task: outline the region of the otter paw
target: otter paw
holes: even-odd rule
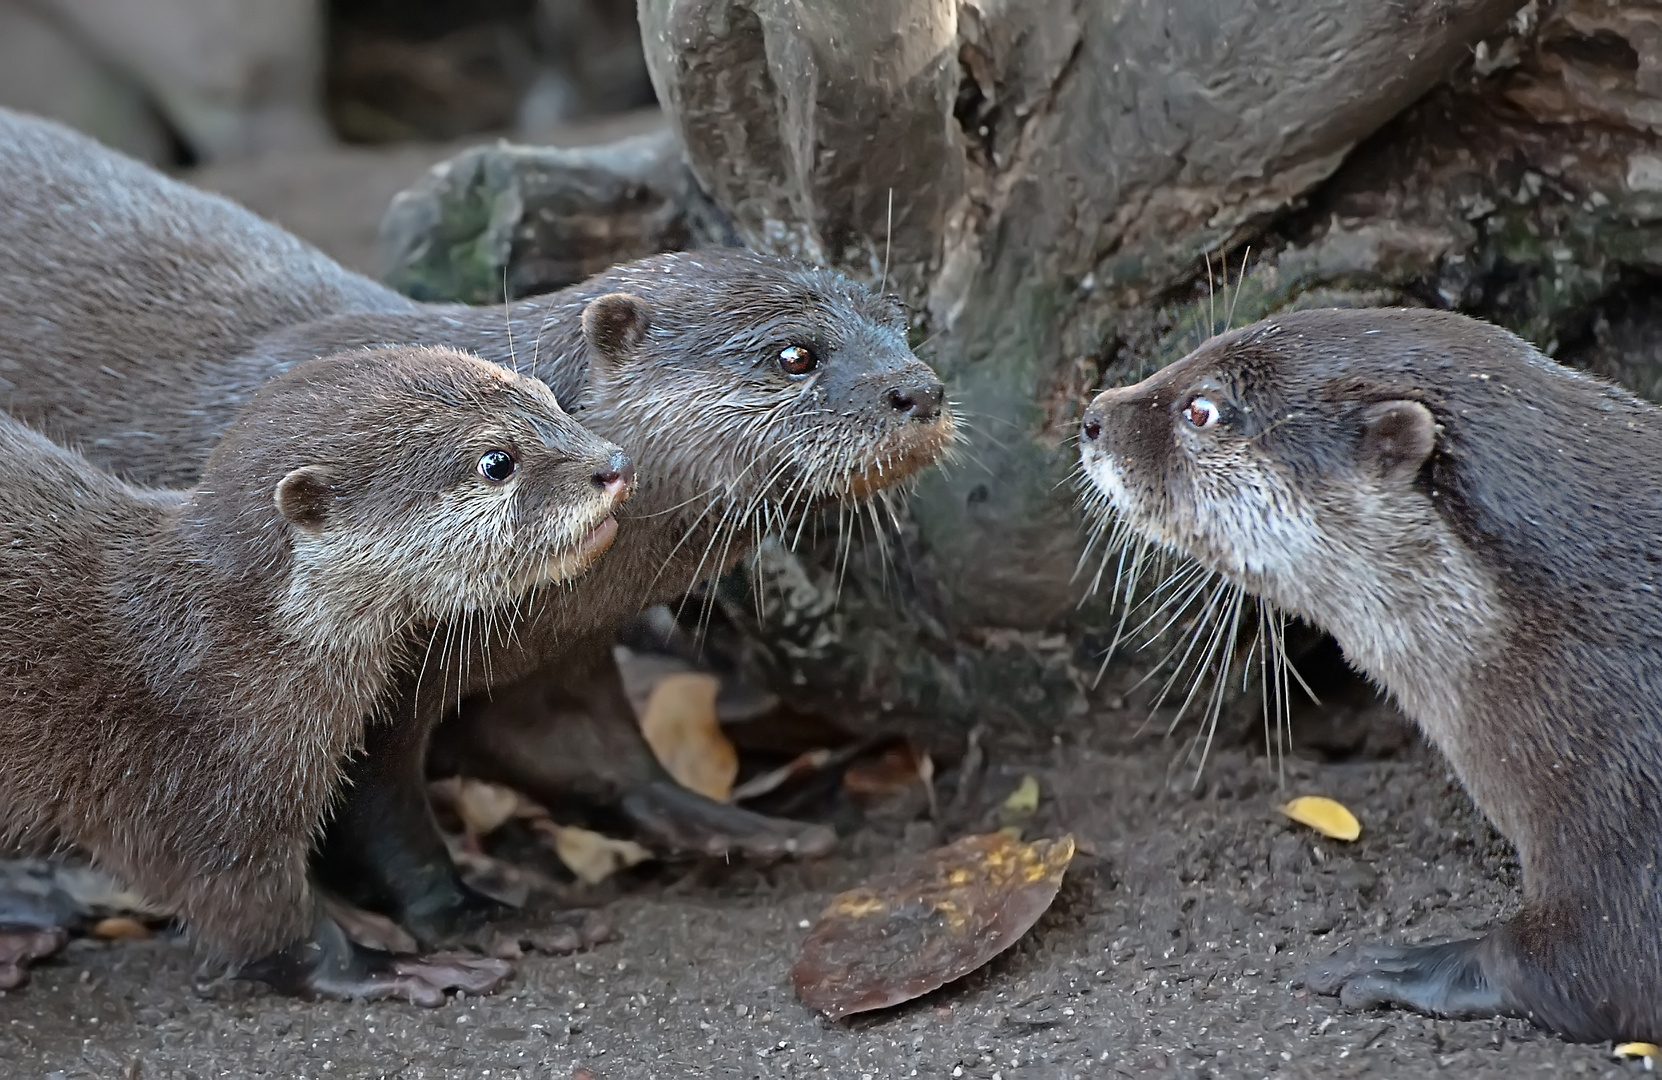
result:
[[[719,803],[673,783],[658,781],[632,791],[623,798],[620,809],[640,832],[642,841],[669,853],[736,857],[764,863],[791,857],[815,857],[825,854],[836,844],[836,834],[830,827],[764,816],[735,806]]]
[[[13,989],[27,981],[29,963],[53,955],[67,942],[68,934],[64,929],[57,927],[43,928],[0,928],[0,990]]]
[[[1465,1019],[1517,1014],[1501,991],[1487,976],[1477,952],[1483,938],[1422,946],[1361,945],[1344,949],[1313,965],[1305,975],[1305,986],[1318,993],[1338,996],[1346,1008],[1365,1009],[1392,1006],[1411,1009],[1434,1016]]]
[[[401,999],[422,1007],[436,1007],[442,1005],[451,991],[462,991],[477,995],[492,993],[503,985],[514,972],[513,964],[501,959],[453,952],[420,955],[382,952],[359,948],[356,963],[347,971],[316,972],[306,988],[314,995],[343,999]]]

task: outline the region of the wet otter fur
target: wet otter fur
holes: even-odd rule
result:
[[[0,843],[27,851],[72,844],[165,911],[176,914],[214,954],[288,989],[348,996],[401,996],[436,1005],[448,983],[477,991],[493,988],[508,971],[500,961],[404,958],[346,945],[308,883],[308,851],[342,785],[344,760],[363,743],[363,717],[380,712],[395,669],[414,666],[419,626],[495,610],[584,572],[616,535],[615,506],[628,493],[622,452],[576,425],[542,384],[451,349],[359,350],[309,361],[264,385],[226,430],[193,490],[138,489],[6,416],[0,422],[0,748]]]
[[[410,722],[376,727],[322,855],[330,880],[356,900],[396,915],[419,933],[440,931],[475,902],[459,884],[427,809],[421,772],[430,729],[448,712],[441,748],[448,766],[513,784],[543,802],[563,802],[573,791],[620,808],[649,838],[672,849],[770,856],[828,848],[830,830],[776,821],[701,798],[672,783],[643,743],[609,652],[619,627],[647,605],[679,597],[697,581],[739,560],[766,528],[786,529],[823,504],[867,498],[935,460],[954,436],[940,380],[908,350],[903,310],[838,274],[737,249],[661,256],[619,268],[549,297],[492,307],[416,303],[354,273],[228,201],[190,189],[56,125],[0,110],[0,242],[10,254],[0,265],[0,407],[82,447],[95,461],[139,482],[191,483],[236,407],[270,377],[321,351],[379,343],[448,344],[543,378],[589,429],[622,445],[637,461],[642,479],[604,573],[577,580],[560,604],[528,608],[503,639],[457,641],[449,679],[404,680],[392,711]]]
[[[1446,1017],[1521,1016],[1576,1040],[1662,1040],[1662,547],[1662,411],[1617,387],[1556,364],[1508,331],[1451,313],[1419,310],[1320,310],[1284,314],[1218,337],[1138,385],[1102,392],[1083,417],[1084,471],[1128,524],[1145,537],[1213,568],[1279,607],[1329,630],[1353,664],[1390,692],[1446,756],[1476,803],[1517,847],[1524,878],[1523,909],[1483,938],[1434,945],[1354,947],[1314,967],[1306,982],[1356,1008],[1398,1005]]]

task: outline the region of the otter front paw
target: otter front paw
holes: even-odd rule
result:
[[[515,971],[509,961],[457,952],[431,953],[426,955],[387,953],[356,946],[357,958],[349,971],[318,971],[305,984],[305,995],[344,999],[401,999],[422,1007],[442,1006],[449,993],[457,990],[476,995],[490,994],[501,987]]]
[[[28,978],[28,964],[53,954],[63,947],[68,937],[67,932],[61,927],[39,928],[32,927],[12,928],[0,927],[0,991],[21,986]]]
[[[1434,945],[1416,946],[1364,945],[1345,948],[1311,967],[1304,978],[1307,988],[1320,994],[1337,995],[1347,1008],[1362,1009],[1396,1006],[1446,1018],[1468,1019],[1518,1014],[1506,995],[1487,976],[1477,950],[1485,939],[1470,939]]]
[[[825,854],[836,844],[836,834],[830,827],[764,816],[735,806],[716,802],[672,782],[655,781],[629,792],[620,803],[623,812],[647,844],[672,853],[737,857],[758,862],[770,862],[789,857],[815,857]]]
[[[454,952],[420,955],[370,949],[352,942],[331,917],[319,918],[311,938],[244,966],[239,976],[264,982],[277,991],[299,997],[322,997],[349,1000],[401,999],[422,1007],[439,1007],[452,990],[484,995],[499,989],[513,973],[513,966],[504,960]]]

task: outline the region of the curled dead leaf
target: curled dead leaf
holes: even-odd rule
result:
[[[697,672],[676,672],[663,676],[652,689],[639,720],[643,735],[661,764],[681,785],[717,801],[728,800],[738,773],[738,755],[720,728],[715,702],[721,685],[714,676]]]
[[[1361,830],[1360,823],[1348,808],[1334,800],[1320,796],[1302,796],[1292,800],[1281,807],[1281,812],[1289,818],[1307,826],[1330,838],[1345,841],[1353,841],[1359,838]]]
[[[652,857],[650,851],[633,841],[610,838],[585,829],[548,823],[542,830],[551,836],[556,853],[561,860],[579,879],[588,884],[597,884],[621,870],[638,864]]]
[[[799,999],[833,1019],[909,1001],[971,972],[1013,944],[1035,923],[1054,899],[1075,848],[1072,836],[1024,844],[1002,833],[966,837],[917,859],[912,865],[833,898],[809,933],[791,973]]]

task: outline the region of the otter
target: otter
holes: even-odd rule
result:
[[[190,189],[54,124],[0,111],[0,247],[0,407],[82,447],[96,462],[138,482],[192,483],[235,408],[270,377],[321,351],[372,344],[452,345],[544,379],[586,426],[630,451],[644,477],[604,573],[575,581],[561,603],[527,606],[458,682],[403,680],[392,710],[403,722],[372,727],[350,791],[323,844],[318,866],[341,892],[431,938],[490,906],[461,885],[426,807],[423,773],[430,731],[447,715],[435,759],[554,804],[578,794],[622,813],[649,841],[673,850],[773,857],[826,850],[831,830],[762,817],[694,795],[672,782],[644,745],[610,653],[618,629],[645,606],[672,599],[742,558],[764,527],[786,530],[823,504],[860,499],[900,483],[942,455],[955,436],[941,381],[908,348],[904,308],[836,273],[734,248],[658,256],[615,269],[550,296],[490,307],[415,302],[342,268],[306,244],[226,200]]]
[[[1662,1040],[1662,580],[1662,411],[1615,386],[1557,364],[1508,331],[1451,312],[1406,310],[1300,310],[1222,335],[1137,385],[1102,392],[1084,413],[1082,468],[1131,529],[1331,632],[1351,663],[1391,694],[1450,762],[1476,804],[1516,847],[1524,875],[1524,906],[1514,918],[1480,938],[1428,945],[1351,947],[1313,968],[1306,985],[1356,1008],[1397,1005],[1444,1017],[1522,1016],[1574,1040]]]
[[[400,997],[435,1006],[449,987],[488,992],[509,974],[506,963],[482,958],[401,956],[349,944],[308,881],[308,851],[342,785],[344,761],[363,741],[365,716],[378,713],[396,668],[417,666],[422,628],[497,609],[583,573],[611,544],[633,469],[620,449],[577,426],[543,384],[452,349],[407,348],[345,352],[308,361],[262,386],[226,429],[190,491],[133,487],[9,417],[0,418],[0,751],[0,844],[31,852],[70,844],[182,923],[215,956],[285,991],[343,997]]]

